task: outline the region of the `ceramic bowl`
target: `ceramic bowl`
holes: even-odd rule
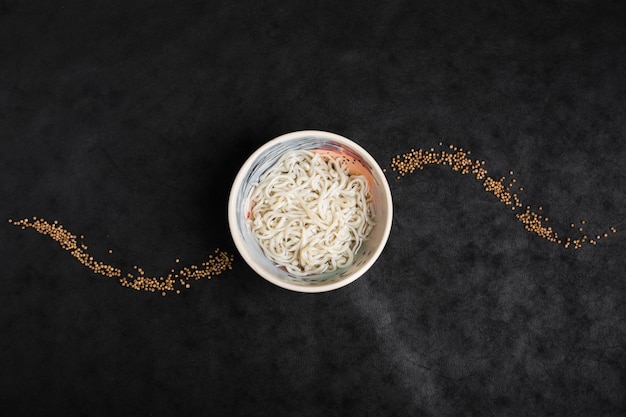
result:
[[[234,243],[241,256],[250,267],[263,278],[278,286],[292,291],[312,293],[334,290],[353,282],[367,271],[381,255],[390,234],[393,213],[391,192],[384,173],[372,156],[354,141],[330,132],[309,130],[288,133],[267,142],[252,154],[242,166],[235,179],[229,196],[228,209],[229,226]],[[254,238],[246,221],[250,208],[250,195],[262,174],[272,167],[285,152],[293,150],[309,150],[344,156],[350,172],[364,175],[368,180],[373,201],[375,226],[356,254],[354,262],[350,266],[330,272],[315,275],[303,276],[292,274],[281,268],[268,258]]]

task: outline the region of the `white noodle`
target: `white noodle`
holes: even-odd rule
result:
[[[291,151],[284,154],[275,165],[262,175],[251,196],[251,208],[248,221],[252,234],[270,259],[293,274],[301,276],[326,272],[349,266],[353,263],[356,253],[374,226],[374,212],[368,182],[364,176],[349,173],[342,159],[308,151]]]

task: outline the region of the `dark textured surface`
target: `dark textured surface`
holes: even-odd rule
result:
[[[626,410],[626,246],[625,242],[626,16],[621,2],[564,1],[442,2],[215,2],[30,2],[0,0],[0,221],[2,288],[0,292],[0,415],[370,415],[374,416],[541,415],[622,416]],[[557,231],[568,232],[570,223],[585,219],[591,235],[616,226],[617,234],[574,252],[525,232],[522,224],[474,179],[435,165],[400,180],[388,169],[396,209],[392,234],[383,256],[364,277],[343,289],[319,295],[296,294],[273,286],[254,274],[236,254],[227,229],[225,200],[238,167],[255,148],[279,134],[302,129],[330,130],[356,140],[387,168],[394,154],[448,142],[472,151],[496,178],[514,171],[526,204],[542,208]],[[6,221],[35,215],[58,220],[68,229],[84,236],[94,255],[125,268],[138,264],[154,275],[167,271],[178,257],[183,264],[201,263],[216,246],[235,254],[234,270],[176,296],[163,297],[122,288],[116,281],[94,275],[46,237],[10,226]]]

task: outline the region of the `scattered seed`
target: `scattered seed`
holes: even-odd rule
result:
[[[34,217],[30,219],[23,219],[16,222],[9,218],[10,223],[23,229],[30,228],[41,234],[48,236],[58,243],[63,249],[67,251],[82,264],[97,274],[112,278],[118,278],[119,283],[123,286],[138,290],[153,292],[159,292],[164,296],[171,291],[180,294],[180,288],[190,288],[189,280],[210,279],[232,268],[233,257],[227,253],[218,249],[210,256],[208,261],[202,263],[202,269],[194,265],[184,268],[175,275],[173,269],[166,276],[152,277],[146,276],[143,268],[133,264],[133,268],[137,273],[128,272],[123,278],[121,269],[96,260],[86,252],[87,246],[78,243],[76,235],[63,228],[58,222],[48,223],[45,219]],[[81,235],[81,240],[85,237]],[[109,249],[109,253],[113,252]]]
[[[470,174],[477,180],[482,181],[485,191],[492,193],[502,203],[508,206],[514,211],[523,205],[512,188],[517,181],[513,177],[506,186],[505,178],[495,179],[489,176],[484,161],[469,158],[470,151],[465,151],[453,145],[446,147],[454,152],[449,151],[444,148],[438,151],[433,150],[413,149],[409,152],[397,155],[391,159],[391,168],[398,173],[397,180],[417,170],[423,170],[426,165],[445,165],[462,174]],[[583,235],[575,238],[568,237],[564,240],[559,238],[557,233],[549,226],[545,224],[548,220],[533,210],[527,205],[525,211],[516,213],[516,218],[523,224],[525,229],[549,241],[562,245],[567,249],[571,246],[575,249],[579,249],[583,243],[596,244],[597,240],[587,240],[587,236]],[[616,228],[610,227],[611,232],[616,233]],[[582,233],[584,228],[579,226],[578,231]],[[539,206],[537,211],[543,211],[543,207]],[[581,224],[586,224],[585,220],[581,220]],[[574,228],[574,222],[569,227]],[[512,169],[508,174],[513,175]],[[444,147],[440,141],[439,146]],[[519,191],[524,190],[520,186]],[[607,232],[603,236],[608,237]],[[601,238],[598,234],[597,239]]]

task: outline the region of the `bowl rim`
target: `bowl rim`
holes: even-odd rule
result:
[[[283,134],[272,139],[261,146],[248,157],[239,170],[231,187],[228,204],[228,220],[231,236],[239,253],[246,263],[260,276],[271,283],[288,290],[304,293],[317,293],[331,291],[345,286],[353,282],[363,275],[379,258],[387,243],[391,230],[393,215],[393,204],[391,192],[386,176],[376,160],[362,147],[355,142],[345,137],[332,132],[317,130],[301,130]],[[256,159],[267,150],[277,144],[308,136],[313,136],[317,138],[334,141],[349,147],[359,154],[375,173],[374,177],[379,179],[388,208],[388,214],[384,221],[382,239],[380,244],[372,251],[372,255],[368,261],[359,266],[355,273],[344,279],[326,284],[322,283],[311,285],[302,285],[289,282],[267,273],[249,254],[245,243],[240,235],[237,223],[237,197],[238,191],[241,187],[246,176]]]

